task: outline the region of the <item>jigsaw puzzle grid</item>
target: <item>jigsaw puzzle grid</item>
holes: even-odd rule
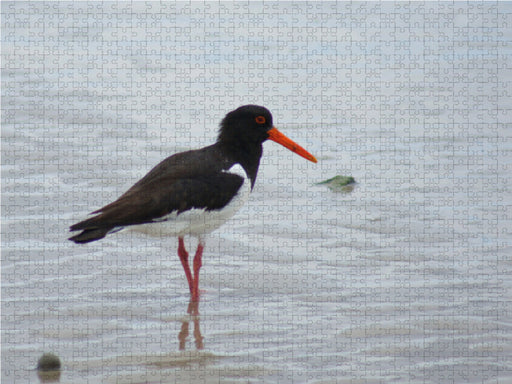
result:
[[[52,350],[62,361],[62,382],[249,382],[332,382],[343,381],[433,383],[504,383],[512,380],[510,302],[511,285],[511,73],[512,6],[505,2],[412,2],[356,3],[334,2],[163,3],[153,2],[2,2],[2,382],[39,382],[35,368],[41,354]],[[116,198],[156,164],[173,153],[214,143],[221,117],[242,104],[263,104],[273,113],[276,127],[316,155],[320,163],[313,165],[270,142],[266,142],[257,181],[247,205],[231,221],[212,234],[205,250],[201,287],[205,290],[197,319],[187,316],[188,290],[176,253],[177,241],[122,233],[85,247],[67,241],[69,226]],[[319,183],[338,175],[355,177],[356,185],[349,189],[331,189]],[[194,239],[187,239],[188,249],[195,248]]]

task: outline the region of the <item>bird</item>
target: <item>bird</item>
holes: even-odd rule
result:
[[[273,124],[273,116],[266,107],[255,105],[244,105],[226,114],[221,121],[216,142],[203,148],[178,153],[164,159],[116,200],[90,214],[94,216],[70,226],[70,232],[81,231],[68,239],[78,244],[84,244],[102,239],[106,236],[124,230],[132,230],[159,237],[178,237],[178,253],[189,287],[192,302],[199,302],[199,272],[202,265],[202,257],[206,236],[218,228],[234,215],[245,203],[254,187],[263,151],[262,142],[270,140],[278,143],[313,163],[317,163],[317,159],[302,147],[280,132]],[[197,237],[198,243],[193,262],[193,270],[190,269],[189,258],[184,241],[185,236]]]

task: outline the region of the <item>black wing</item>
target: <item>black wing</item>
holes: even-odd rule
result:
[[[118,227],[155,222],[160,218],[174,212],[180,213],[193,208],[200,208],[208,210],[220,209],[230,202],[233,197],[237,194],[244,181],[243,177],[223,171],[233,163],[225,159],[215,157],[215,150],[213,146],[197,151],[191,151],[175,155],[165,160],[158,165],[117,200],[94,212],[99,214],[69,227],[71,231],[84,231],[69,239],[77,243],[84,243],[100,239]]]

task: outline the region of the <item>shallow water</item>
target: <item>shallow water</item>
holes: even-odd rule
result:
[[[511,111],[510,106],[512,7],[507,3],[365,3],[272,3],[264,5],[214,4],[2,3],[2,152],[2,382],[40,382],[34,369],[42,352],[53,351],[62,359],[61,383],[283,382],[505,383],[512,380],[511,264]],[[82,247],[67,241],[69,226],[120,195],[155,164],[172,153],[213,143],[218,123],[226,112],[245,103],[263,104],[273,112],[276,126],[319,158],[315,165],[272,143],[266,143],[258,179],[246,207],[208,239],[202,264],[200,316],[188,316],[188,287],[177,256],[177,239],[157,240],[133,233],[121,233]],[[338,174],[355,176],[357,184],[350,193],[335,193],[317,183]],[[188,238],[187,247],[193,252],[196,240]]]

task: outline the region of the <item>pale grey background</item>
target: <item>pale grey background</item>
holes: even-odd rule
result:
[[[512,7],[510,2],[316,3],[294,2],[236,3],[44,3],[2,2],[2,382],[39,382],[33,368],[43,351],[55,351],[63,361],[62,383],[282,382],[451,383],[504,383],[512,381],[511,264],[511,72]],[[213,143],[218,124],[225,113],[245,103],[265,104],[273,113],[276,126],[319,158],[316,166],[271,142],[267,143],[258,179],[248,205],[231,221],[213,234],[205,249],[199,322],[205,349],[195,350],[192,321],[185,353],[178,350],[178,333],[187,323],[188,287],[176,254],[177,239],[158,240],[122,233],[83,247],[67,242],[68,226],[120,195],[155,164],[172,153]],[[313,184],[339,174],[354,176],[359,184],[350,194],[338,194]]]

